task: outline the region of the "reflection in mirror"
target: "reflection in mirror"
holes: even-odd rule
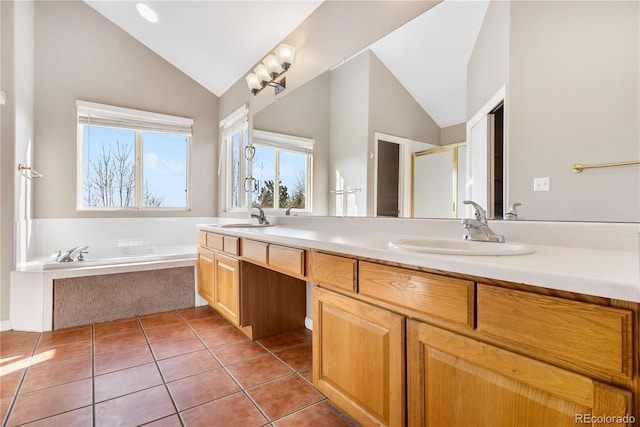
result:
[[[363,51],[292,92],[280,97],[277,102],[254,115],[254,127],[314,138],[313,215],[377,215],[378,158],[376,133],[438,146],[466,142],[467,157],[475,150],[469,134],[469,122],[503,89],[503,154],[487,152],[485,165],[487,183],[485,196],[474,196],[465,185],[467,198],[486,197],[486,209],[499,219],[513,202],[521,203],[518,219],[590,221],[640,221],[640,167],[600,169],[577,175],[570,171],[574,163],[597,164],[640,159],[640,81],[639,2],[599,1],[551,2],[529,1],[444,1]],[[402,212],[413,194],[402,191],[402,175],[398,184],[398,216],[409,216],[412,209]],[[442,214],[423,210],[415,194],[413,217],[434,217]],[[551,184],[542,192],[534,190],[533,181],[541,177]],[[411,164],[411,150],[399,160]],[[468,176],[473,176],[473,165],[467,161]],[[456,53],[458,65],[448,62]],[[423,166],[419,158],[414,173]],[[451,84],[457,75],[462,84]],[[457,208],[456,216],[468,216]],[[494,179],[500,173],[504,180]],[[445,216],[452,217],[450,208]]]
[[[462,202],[465,198],[466,168],[466,143],[457,143],[412,153],[412,216],[420,218],[462,218]]]

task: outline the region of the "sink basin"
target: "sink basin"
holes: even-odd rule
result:
[[[269,227],[275,225],[273,224],[268,224],[248,223],[232,223],[228,224],[210,224],[209,226],[221,228],[252,228]]]
[[[459,239],[416,238],[414,239],[400,239],[389,242],[389,247],[393,249],[439,254],[464,255],[489,256],[502,255],[515,255],[528,254],[536,251],[532,246],[515,242],[496,243],[492,242],[470,241]]]

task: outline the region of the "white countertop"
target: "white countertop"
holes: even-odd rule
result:
[[[542,287],[640,303],[640,272],[638,247],[634,250],[600,249],[592,247],[563,246],[533,243],[536,252],[523,255],[491,256],[445,255],[413,252],[388,248],[391,240],[416,237],[433,237],[424,235],[422,230],[390,230],[384,221],[371,224],[375,227],[332,227],[326,224],[315,225],[311,222],[290,221],[294,223],[258,228],[222,228],[204,224],[198,225],[201,229],[274,243],[321,250],[444,271],[483,277]],[[460,225],[450,222],[445,224],[446,231],[441,231],[439,237],[454,230],[461,234]],[[632,232],[638,233],[636,229],[631,228]],[[522,241],[529,244],[533,242]]]

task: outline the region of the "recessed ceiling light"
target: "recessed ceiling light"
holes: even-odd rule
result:
[[[152,23],[157,23],[158,21],[158,15],[147,5],[141,2],[136,3],[136,7],[141,16],[146,20]]]

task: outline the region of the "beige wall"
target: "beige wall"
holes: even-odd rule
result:
[[[78,1],[36,1],[35,16],[35,118],[34,163],[45,177],[37,182],[34,189],[34,216],[38,218],[57,217],[101,216],[214,216],[217,210],[215,198],[218,130],[218,100],[215,96],[85,4]],[[191,118],[195,119],[191,160],[191,211],[146,213],[135,212],[105,213],[76,212],[76,99]]]
[[[437,4],[441,0],[377,1],[355,1],[325,1],[298,27],[282,41],[297,48],[295,61],[287,76],[288,92],[303,85],[337,64],[355,54],[386,34]],[[256,113],[274,102],[277,98],[272,91],[265,90],[256,96],[250,94],[243,76],[226,92],[220,98],[220,119],[225,117],[241,105],[247,103],[251,112]]]
[[[640,36],[639,31],[640,3],[621,1],[547,2],[525,1],[512,3],[508,98],[510,187],[510,201],[523,203],[519,210],[524,218],[583,221],[640,221],[640,166],[585,171],[577,175],[570,170],[573,163],[601,163],[640,160]],[[534,177],[550,177],[550,192],[533,192]]]
[[[17,173],[17,163],[32,165],[31,153],[34,130],[34,89],[33,85],[34,39],[33,35],[34,21],[34,5],[30,2],[18,2],[2,1],[0,5],[1,38],[0,47],[2,61],[0,65],[0,87],[7,92],[7,103],[1,107],[1,166],[0,197],[2,201],[0,213],[0,321],[6,321],[9,317],[10,284],[9,276],[15,262],[15,257],[20,255],[14,241],[14,232],[16,221],[28,218],[30,214],[31,199],[29,189],[32,183],[23,176]]]
[[[329,185],[328,169],[330,116],[329,118],[330,100],[330,72],[326,72],[307,84],[283,97],[277,102],[265,108],[253,116],[253,128],[273,132],[309,138],[315,141],[313,151],[313,215],[328,215]]]
[[[509,20],[510,2],[494,0],[490,2],[467,69],[467,120],[471,119],[500,89],[507,84],[509,68]]]

